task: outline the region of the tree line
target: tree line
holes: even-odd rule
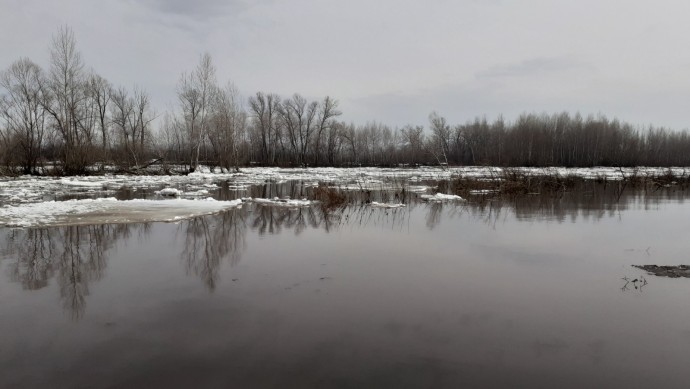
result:
[[[248,165],[284,166],[389,166],[425,164],[520,166],[690,166],[690,137],[686,131],[679,132],[657,127],[642,128],[600,115],[584,117],[579,114],[524,114],[514,121],[475,119],[463,124],[451,125],[439,114],[431,113],[427,126],[407,126],[396,128],[374,122],[357,125],[342,121],[338,101],[328,96],[313,101],[299,94],[286,97],[260,91],[245,100],[231,83],[222,84],[217,80],[215,67],[209,54],[202,55],[195,69],[183,73],[177,83],[175,108],[159,115],[153,108],[148,93],[140,88],[117,87],[86,66],[77,47],[75,35],[69,27],[63,27],[51,38],[49,66],[45,69],[28,58],[20,58],[0,73],[0,165],[5,173],[43,174],[48,166],[51,172],[61,174],[85,174],[111,167],[127,172],[135,172],[155,161],[165,168],[172,166],[186,172],[193,172],[202,164],[229,170]]]

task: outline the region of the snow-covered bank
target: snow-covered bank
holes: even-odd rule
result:
[[[100,198],[94,199],[43,202],[0,207],[0,225],[15,227],[25,227],[96,224],[151,222],[171,222],[216,213],[241,206],[241,200],[225,201],[217,201],[212,199],[198,200],[179,199],[169,200],[146,200],[140,199],[120,201],[113,198]]]

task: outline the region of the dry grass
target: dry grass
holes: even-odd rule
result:
[[[454,193],[464,197],[491,195],[498,196],[512,196],[532,194],[539,194],[544,195],[561,193],[571,189],[582,179],[572,176],[564,176],[557,174],[531,175],[524,173],[517,169],[503,169],[502,172],[486,178],[477,178],[459,177],[454,179],[449,182],[450,188]]]
[[[311,194],[312,199],[317,200],[321,203],[324,208],[328,209],[332,209],[344,206],[348,203],[348,199],[346,195],[341,191],[336,188],[325,185],[319,185],[318,187],[314,188]]]
[[[660,175],[651,178],[651,184],[657,188],[665,188],[673,186],[678,186],[682,189],[686,189],[690,184],[690,175],[686,174],[684,170],[680,175],[675,174],[670,168],[667,171]]]

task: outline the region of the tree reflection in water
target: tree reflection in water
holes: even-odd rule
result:
[[[150,224],[131,225],[121,224],[119,225],[104,225],[72,226],[30,229],[16,229],[9,231],[6,250],[14,260],[9,266],[11,280],[20,283],[24,289],[33,290],[44,288],[52,277],[57,277],[60,299],[65,310],[74,320],[83,317],[86,305],[86,297],[89,293],[89,284],[102,278],[107,265],[107,252],[112,249],[118,240],[130,237],[134,228],[141,234],[148,234]]]
[[[224,262],[229,262],[231,267],[239,263],[246,246],[246,235],[248,227],[256,231],[260,234],[278,234],[287,230],[293,230],[295,234],[299,234],[308,228],[318,229],[322,227],[328,230],[341,221],[341,212],[333,212],[317,207],[312,207],[293,209],[255,205],[248,205],[243,209],[233,210],[217,215],[207,216],[188,220],[180,224],[178,233],[184,236],[184,247],[180,256],[188,274],[192,274],[200,278],[209,291],[214,291],[220,279],[220,269]]]
[[[262,235],[267,234],[280,234],[284,229],[293,230],[297,236],[309,227],[316,229],[325,224],[330,227],[333,214],[319,207],[303,207],[290,209],[286,208],[257,205],[254,212],[251,213],[252,218],[249,224]]]
[[[606,218],[621,217],[621,212],[633,209],[640,209],[647,210],[656,209],[665,202],[671,201],[684,202],[688,195],[688,191],[680,187],[660,188],[655,189],[624,187],[619,182],[609,183],[601,183],[593,181],[582,181],[571,190],[548,195],[492,196],[473,196],[468,204],[462,208],[471,216],[495,227],[497,221],[512,216],[519,221],[574,222],[582,219],[596,221]],[[444,210],[443,216],[453,215]],[[430,228],[436,223],[427,224]]]
[[[180,226],[178,233],[184,234],[185,238],[184,248],[180,255],[188,273],[194,274],[200,278],[209,291],[214,291],[219,280],[219,271],[223,261],[227,258],[232,266],[240,262],[242,253],[245,248],[246,223],[241,210],[233,210],[217,215],[200,217],[185,221]]]
[[[184,221],[179,224],[177,234],[185,238],[179,255],[187,273],[199,277],[208,291],[214,291],[220,281],[220,270],[226,260],[232,267],[239,262],[247,246],[246,237],[249,228],[261,235],[284,233],[291,230],[298,235],[309,229],[322,229],[327,233],[345,226],[359,228],[373,225],[402,230],[409,225],[412,213],[420,209],[429,229],[436,228],[443,218],[470,217],[496,228],[497,221],[510,217],[520,220],[540,220],[560,222],[580,219],[597,220],[607,217],[620,217],[620,211],[633,208],[651,209],[668,200],[682,201],[688,193],[670,188],[652,192],[628,189],[621,193],[617,186],[589,182],[569,192],[560,193],[556,196],[529,196],[509,197],[475,196],[464,203],[450,204],[421,202],[409,195],[404,198],[407,207],[392,209],[373,209],[355,195],[350,195],[351,204],[333,209],[317,206],[293,209],[247,204],[242,208],[215,215],[200,217]],[[141,240],[147,239],[153,224],[139,224],[101,225],[2,230],[2,243],[5,257],[10,259],[7,266],[11,281],[20,283],[25,290],[36,290],[48,286],[51,278],[56,277],[61,303],[72,319],[79,319],[84,315],[90,285],[104,276],[109,252],[119,240],[129,239],[136,232]],[[260,193],[251,194],[268,197],[274,195],[302,195],[303,188],[294,184],[283,189],[263,186]],[[384,196],[375,193],[376,200],[385,200]],[[372,193],[366,192],[367,199],[371,199]]]
[[[23,288],[29,290],[37,290],[47,286],[49,279],[53,277],[54,273],[53,258],[56,251],[56,238],[53,237],[55,231],[48,229],[36,229],[22,230],[14,229],[8,235],[7,246],[7,251],[16,255],[16,261],[10,265],[10,277],[12,281],[21,283]]]

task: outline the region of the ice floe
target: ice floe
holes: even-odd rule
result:
[[[204,189],[198,189],[200,190],[193,191],[189,191],[180,193],[180,195],[181,195],[185,197],[200,197],[207,196],[211,193],[208,190]]]
[[[71,179],[60,179],[60,183],[65,186],[81,187],[88,188],[106,188],[108,184],[108,181],[86,181]]]
[[[407,190],[410,192],[417,193],[425,193],[429,190],[432,189],[431,187],[422,185],[410,185]]]
[[[507,170],[503,168],[494,167],[462,166],[445,168],[435,167],[401,168],[296,168],[255,167],[242,168],[239,172],[200,167],[197,172],[186,175],[134,175],[112,174],[63,178],[27,176],[0,178],[0,204],[15,204],[60,199],[70,195],[111,196],[121,188],[156,191],[166,187],[181,188],[186,192],[197,192],[204,189],[217,189],[222,182],[231,191],[244,191],[255,185],[293,181],[300,181],[309,186],[316,186],[321,183],[329,184],[343,190],[397,190],[402,188],[417,193],[427,193],[431,188],[429,182],[459,177],[492,180],[498,180]],[[575,168],[553,167],[549,168],[510,168],[510,170],[533,176],[549,175],[569,176],[589,179],[621,180],[634,176],[657,176],[670,172],[674,175],[688,177],[690,170],[680,167],[668,168],[650,167],[628,168],[597,167],[591,168]]]
[[[371,202],[370,206],[374,208],[401,208],[406,206],[405,204],[399,203],[387,203]]]
[[[319,201],[303,199],[301,200],[286,198],[281,199],[281,198],[276,197],[272,199],[260,198],[243,198],[242,201],[254,202],[263,206],[267,206],[284,207],[291,208],[308,207],[314,205]]]
[[[0,225],[15,227],[31,227],[44,226],[150,222],[158,221],[163,222],[171,222],[204,215],[213,214],[229,209],[241,206],[241,200],[219,201],[210,198],[202,200],[179,199],[163,200],[148,200],[140,199],[120,201],[114,198],[91,199],[60,201],[51,201],[0,207]]]
[[[475,190],[471,190],[470,189],[469,194],[474,195],[487,195],[494,194],[498,192],[498,190],[494,189],[479,189]]]
[[[465,200],[461,197],[457,195],[451,195],[439,193],[438,193],[434,195],[421,195],[420,198],[424,200],[433,202],[454,201],[463,201]]]
[[[161,196],[172,197],[177,197],[185,193],[181,190],[174,188],[172,188],[168,187],[155,192],[157,194]]]

